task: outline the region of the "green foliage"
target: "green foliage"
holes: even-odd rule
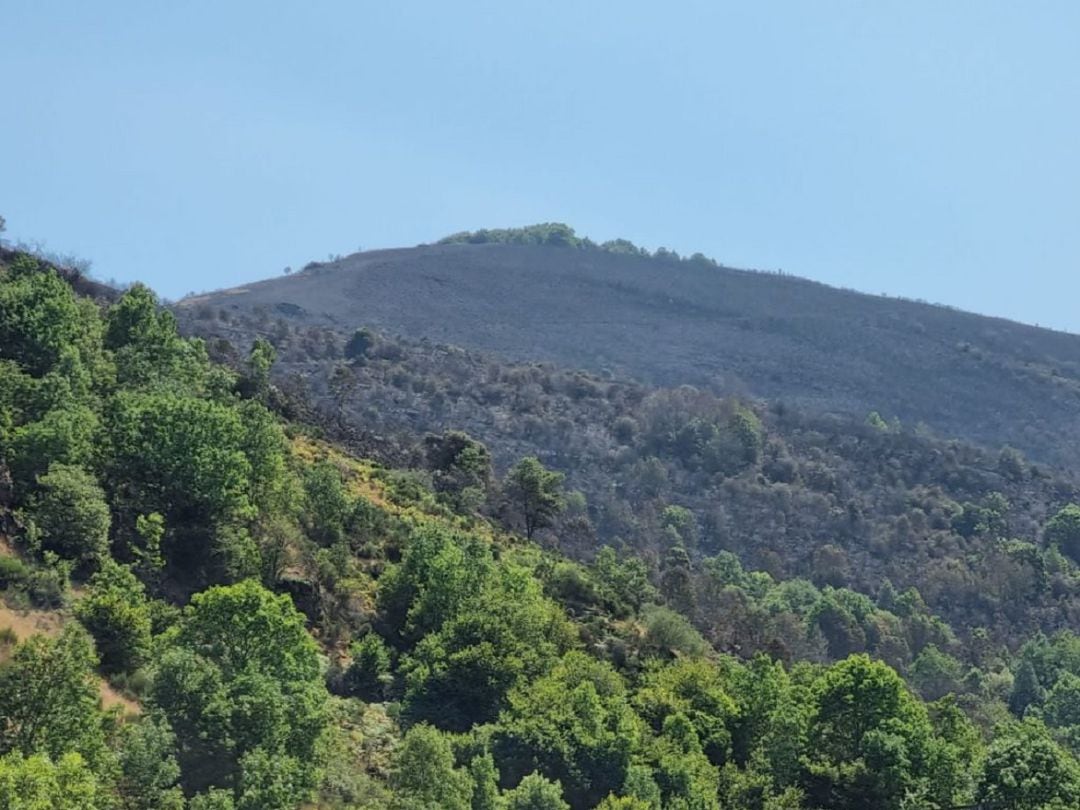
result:
[[[346,359],[354,361],[359,361],[366,357],[373,346],[375,341],[374,335],[369,329],[356,329],[345,345],[344,352]]]
[[[93,672],[97,660],[90,637],[78,627],[68,626],[56,640],[35,635],[18,645],[9,659],[0,664],[0,755],[15,751],[26,757],[42,754],[57,762],[67,753],[78,752],[92,767],[103,759],[105,741],[103,720],[98,708],[98,691]]]
[[[17,491],[21,493],[32,491],[39,476],[47,471],[52,464],[83,466],[91,462],[99,423],[97,415],[89,408],[78,404],[68,404],[51,409],[38,420],[16,427],[11,431],[6,453]]]
[[[411,618],[425,617],[423,623],[434,630],[420,641],[402,664],[406,682],[405,711],[413,719],[424,719],[444,728],[462,731],[474,723],[494,720],[504,704],[507,693],[524,678],[531,678],[547,670],[559,654],[571,646],[570,630],[559,610],[542,593],[536,581],[525,568],[505,564],[493,569],[487,566],[471,570],[453,567],[453,557],[439,575],[445,582],[430,582],[409,613]],[[445,605],[441,613],[444,623],[436,629],[430,617],[434,603]],[[453,591],[438,596],[442,586],[457,583]],[[415,608],[422,608],[424,614],[414,614]],[[457,566],[463,565],[464,558],[457,558]],[[476,573],[489,572],[479,580]]]
[[[197,389],[206,383],[209,371],[205,349],[200,341],[185,341],[179,337],[174,316],[169,310],[160,309],[156,297],[149,288],[141,284],[135,284],[108,310],[103,344],[114,354],[118,381],[123,384],[140,386],[158,384],[172,388]]]
[[[1073,504],[1068,504],[1054,515],[1047,523],[1044,530],[1044,537],[1047,543],[1056,547],[1066,554],[1074,561],[1080,563],[1080,506]]]
[[[162,710],[177,734],[183,785],[192,792],[214,787],[232,788],[239,808],[258,802],[300,801],[311,789],[319,763],[318,742],[326,724],[326,693],[314,643],[305,630],[303,619],[286,596],[275,596],[250,579],[235,585],[214,587],[194,597],[179,626],[165,635],[152,691],[153,703]]]
[[[912,664],[910,680],[925,700],[932,701],[951,693],[956,693],[962,690],[963,669],[959,661],[953,657],[939,650],[936,646],[931,644],[924,648]]]
[[[346,523],[350,513],[350,503],[342,480],[341,473],[333,464],[324,461],[313,465],[307,472],[304,478],[305,501],[306,507],[305,511],[309,535],[320,544],[326,546],[332,545],[343,537]]]
[[[0,284],[0,357],[13,360],[29,373],[40,376],[50,370],[59,360],[64,348],[78,343],[82,333],[80,310],[71,288],[53,270],[39,270],[30,259],[23,267],[16,265],[11,275]]]
[[[121,730],[119,742],[117,792],[124,810],[181,810],[184,806],[183,795],[177,783],[180,773],[174,754],[176,739],[166,722],[156,717],[146,717],[137,722],[125,724]]]
[[[1061,810],[1075,806],[1076,799],[1080,794],[1080,765],[1052,741],[1042,726],[1034,721],[1028,721],[1005,731],[989,745],[977,786],[976,801],[987,810]]]
[[[107,795],[99,783],[98,778],[79,754],[73,752],[62,755],[55,762],[42,753],[27,757],[17,751],[0,757],[0,807],[4,810],[105,810],[110,806]]]
[[[527,457],[519,461],[507,476],[504,487],[508,500],[523,524],[526,538],[532,539],[536,531],[549,525],[555,516],[564,508],[563,485],[565,476],[561,473],[548,470],[534,457]]]
[[[507,792],[505,803],[506,810],[569,810],[569,805],[563,800],[561,787],[558,782],[549,781],[542,776],[534,773],[524,777],[517,787]]]
[[[265,401],[269,394],[270,382],[270,372],[277,358],[277,354],[272,344],[263,338],[257,338],[254,342],[248,357],[247,382],[249,390],[245,393],[251,396]]]
[[[477,231],[456,233],[438,240],[438,244],[487,244],[494,243],[528,245],[542,245],[579,248],[584,245],[583,240],[575,234],[574,229],[562,223],[543,223],[519,228],[499,229],[482,229]]]
[[[669,718],[677,716],[689,723],[696,741],[696,747],[705,752],[712,764],[721,765],[727,761],[731,753],[732,738],[731,729],[736,726],[740,710],[728,692],[724,679],[716,665],[704,660],[678,660],[666,666],[655,666],[647,672],[634,698],[634,704],[643,718],[650,723],[656,732],[662,732]]]
[[[425,449],[428,465],[431,470],[435,490],[459,513],[467,514],[479,506],[491,484],[492,474],[492,460],[487,448],[461,431],[448,431],[438,436],[425,437]]]
[[[151,618],[142,583],[126,568],[108,559],[90,581],[88,594],[76,604],[76,616],[94,638],[103,669],[107,672],[132,672],[147,661],[151,644]]]
[[[448,738],[430,726],[421,724],[411,728],[404,738],[396,757],[390,783],[395,792],[395,807],[405,810],[471,810],[472,782],[468,772],[456,767]]]
[[[390,653],[384,641],[376,633],[369,633],[350,647],[352,660],[344,674],[344,686],[348,693],[369,701],[381,701],[389,677],[390,667]]]
[[[812,707],[808,732],[813,744],[806,757],[804,782],[809,798],[818,804],[838,808],[860,808],[870,804],[883,808],[901,808],[906,795],[928,792],[930,739],[932,732],[925,709],[906,689],[900,677],[886,665],[863,656],[853,656],[829,668],[817,679],[812,692]]]
[[[562,784],[566,800],[575,808],[592,807],[610,793],[619,790],[625,782],[633,753],[641,744],[643,725],[628,703],[624,681],[610,666],[596,661],[581,653],[572,652],[567,654],[551,673],[512,693],[495,732],[493,745],[505,779],[512,783],[535,771]]]
[[[54,552],[63,558],[93,564],[107,557],[111,518],[104,492],[92,475],[80,468],[53,462],[47,474],[39,477],[39,489],[31,499],[27,512],[37,529],[42,549]]]

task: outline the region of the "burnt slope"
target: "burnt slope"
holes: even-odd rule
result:
[[[292,275],[180,301],[178,308],[189,316],[215,317],[221,311],[349,332],[360,326],[492,352],[512,361],[550,361],[662,385],[691,384],[784,402],[815,410],[864,415],[872,409],[907,422],[924,422],[939,433],[993,446],[1010,444],[1043,461],[1073,467],[1080,447],[1080,337],[915,302],[860,294],[786,276],[740,271],[699,262],[614,254],[602,250],[496,244],[453,244],[360,253]]]

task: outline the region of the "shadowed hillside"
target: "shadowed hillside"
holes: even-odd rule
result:
[[[323,326],[348,335],[359,326],[496,353],[511,361],[546,361],[661,385],[692,384],[822,411],[864,415],[873,409],[907,423],[923,422],[939,433],[995,447],[1010,443],[1037,460],[1071,467],[1080,441],[1080,337],[926,304],[860,294],[786,276],[729,269],[699,257],[683,261],[670,253],[652,256],[602,249],[584,241],[571,246],[493,243],[458,243],[359,253],[331,263],[310,265],[302,272],[230,290],[187,298],[178,307],[192,317],[251,314],[269,325],[280,319],[296,326]]]

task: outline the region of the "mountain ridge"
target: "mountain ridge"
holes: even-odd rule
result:
[[[177,309],[190,315],[240,312],[346,332],[362,327],[494,353],[513,362],[545,362],[665,386],[687,384],[804,407],[817,412],[862,415],[872,411],[991,447],[1015,446],[1037,460],[1069,467],[1080,450],[1080,399],[1080,336],[937,305],[860,293],[793,276],[724,267],[703,258],[678,259],[671,253],[649,256],[585,247],[490,243],[426,245],[358,253],[331,262],[311,264],[302,272],[180,300]]]

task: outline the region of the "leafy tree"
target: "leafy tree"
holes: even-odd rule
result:
[[[36,527],[42,548],[56,553],[64,558],[89,563],[97,562],[107,555],[111,518],[104,492],[91,475],[81,468],[58,463],[50,465],[48,473],[39,478],[39,489],[31,500],[28,512]]]
[[[1020,663],[1016,673],[1012,690],[1009,697],[1009,710],[1018,717],[1023,717],[1028,707],[1032,705],[1040,705],[1045,697],[1045,691],[1040,682],[1032,661],[1025,657]]]
[[[73,752],[62,755],[55,762],[42,753],[27,757],[17,751],[0,757],[0,808],[7,810],[105,810],[111,806],[107,794],[94,773],[79,754]]]
[[[928,753],[931,730],[925,710],[907,690],[899,676],[888,666],[861,655],[851,657],[832,666],[822,674],[814,685],[808,738],[814,741],[806,761],[805,787],[809,798],[818,804],[838,808],[861,808],[869,804],[882,808],[900,808],[905,796],[927,791]]]
[[[1080,506],[1073,504],[1068,504],[1054,515],[1047,523],[1044,530],[1044,537],[1047,543],[1058,548],[1076,562],[1080,562]]]
[[[263,400],[268,396],[270,387],[270,372],[277,357],[277,353],[273,345],[265,339],[260,337],[254,341],[248,359],[248,372],[247,381],[249,390],[244,392],[248,395]]]
[[[0,357],[16,361],[21,368],[36,376],[42,376],[57,363],[65,347],[77,344],[82,334],[80,310],[72,290],[53,270],[38,268],[36,261],[28,259],[16,264],[8,275],[0,280]]]
[[[17,646],[9,659],[0,668],[0,755],[15,751],[28,758],[41,753],[58,763],[65,753],[78,752],[93,767],[103,756],[105,739],[94,668],[97,663],[91,639],[82,629],[70,624],[57,639],[51,639],[37,634]]]
[[[176,783],[181,772],[174,756],[175,737],[168,725],[160,718],[151,716],[123,726],[120,732],[118,757],[119,775],[117,782],[117,790],[123,810],[181,810],[184,806],[183,795]]]
[[[487,581],[479,594],[437,630],[421,640],[403,663],[406,680],[405,710],[408,716],[427,720],[443,728],[464,731],[473,724],[493,721],[504,704],[507,693],[523,679],[535,677],[548,669],[557,657],[571,646],[572,635],[560,610],[542,595],[536,581],[525,569],[504,565]]]
[[[715,765],[723,764],[730,757],[732,740],[730,728],[735,724],[738,716],[738,707],[727,691],[721,673],[713,663],[703,660],[681,659],[664,666],[653,666],[646,674],[634,698],[634,704],[643,718],[650,723],[656,732],[661,732],[668,718],[677,715],[691,724],[698,745]]]
[[[1080,765],[1052,741],[1040,723],[1027,721],[998,735],[988,748],[976,790],[976,803],[988,810],[1060,810],[1075,806],[1076,799],[1080,794]]]
[[[504,804],[498,788],[499,776],[494,759],[489,752],[474,756],[469,764],[469,774],[472,780],[473,788],[471,803],[471,810],[504,810]]]
[[[346,359],[355,361],[360,360],[366,357],[373,346],[375,341],[375,336],[369,329],[356,329],[345,345],[344,352]]]
[[[948,694],[961,691],[961,683],[964,674],[960,662],[951,656],[941,651],[934,645],[927,645],[911,665],[911,681],[925,700],[936,700]]]
[[[351,646],[352,660],[344,675],[344,684],[349,693],[368,701],[381,701],[389,675],[390,667],[390,653],[384,641],[376,633],[369,633]]]
[[[350,512],[350,504],[339,469],[328,461],[322,461],[309,468],[304,477],[304,485],[306,500],[305,519],[308,525],[308,532],[316,541],[325,546],[332,545],[343,537],[345,524]]]
[[[507,497],[523,523],[526,537],[532,539],[536,531],[549,525],[555,516],[563,509],[564,503],[562,492],[564,477],[562,473],[547,470],[535,457],[525,457],[508,474],[505,485]]]
[[[439,731],[425,724],[418,724],[407,732],[398,751],[390,780],[397,800],[396,805],[404,810],[420,809],[471,810],[472,782],[468,773],[455,767],[449,741]]]
[[[153,704],[161,708],[176,733],[183,785],[191,793],[213,787],[232,788],[239,808],[261,796],[260,801],[278,801],[286,793],[296,803],[309,791],[320,761],[318,743],[326,724],[326,696],[315,644],[304,628],[304,619],[286,596],[275,596],[250,579],[232,586],[217,586],[194,596],[180,624],[166,635],[152,690]]]
[[[96,414],[90,408],[77,404],[71,404],[49,410],[41,419],[11,429],[6,451],[7,459],[17,490],[21,494],[32,491],[39,476],[46,472],[53,463],[76,466],[86,466],[92,459],[99,422]]]
[[[479,596],[493,569],[490,546],[474,537],[458,536],[434,526],[425,526],[412,532],[400,564],[388,568],[379,581],[378,606],[389,627],[385,637],[393,643],[414,642],[427,633],[436,630],[453,617],[468,603]]]
[[[642,560],[632,555],[620,560],[615,550],[608,546],[603,546],[597,553],[592,566],[593,573],[600,586],[601,592],[610,608],[618,615],[625,615],[639,610],[644,603],[657,600],[660,596],[649,581],[648,568]]]
[[[549,781],[540,775],[534,773],[524,777],[517,787],[507,792],[505,806],[507,810],[569,810],[569,805],[563,800],[561,787],[558,782]]]
[[[1044,719],[1048,725],[1055,728],[1068,729],[1076,728],[1080,732],[1080,677],[1070,672],[1063,672],[1049,692],[1044,707]]]
[[[662,732],[655,746],[657,763],[655,778],[663,796],[663,806],[683,810],[720,810],[717,796],[719,785],[718,771],[704,754],[694,726],[686,716],[680,713],[667,715],[664,721]]]
[[[575,809],[592,807],[609,794],[620,789],[626,780],[632,754],[638,749],[643,731],[641,721],[629,706],[623,680],[612,668],[581,653],[567,653],[551,673],[514,692],[495,732],[493,746],[504,777],[512,784],[534,770],[562,784],[565,798]]]
[[[94,637],[103,669],[108,672],[131,672],[143,664],[149,655],[151,640],[151,617],[143,586],[129,569],[108,559],[90,581],[88,594],[76,604],[76,614],[83,625]]]
[[[202,341],[186,341],[179,336],[174,315],[166,309],[161,309],[153,292],[143,284],[135,284],[107,311],[104,346],[113,352],[116,361],[118,381],[130,385],[148,385],[161,382],[175,389],[197,390],[205,383],[210,368]]]
[[[434,488],[458,511],[464,513],[470,511],[478,506],[491,483],[492,475],[492,463],[490,454],[486,446],[460,431],[448,431],[438,436],[427,436],[424,443],[428,466],[432,470]]]

